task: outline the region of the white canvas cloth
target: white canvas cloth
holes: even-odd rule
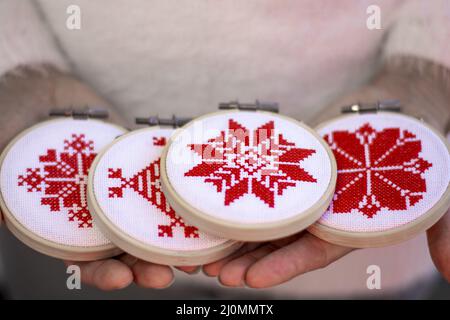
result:
[[[208,116],[198,119],[182,130],[170,147],[166,159],[167,173],[170,183],[179,197],[195,208],[211,216],[239,223],[258,223],[278,221],[302,214],[322,198],[330,183],[331,177],[331,161],[324,147],[314,135],[297,123],[275,114],[233,111]]]
[[[1,167],[0,176],[1,194],[8,209],[15,218],[30,232],[44,239],[60,244],[78,247],[90,247],[108,244],[109,242],[92,223],[92,219],[87,208],[86,196],[88,168],[99,150],[119,135],[123,134],[124,130],[102,121],[63,119],[61,120],[49,121],[35,127],[19,138],[6,155]]]
[[[173,129],[161,129],[140,130],[130,134],[112,145],[101,158],[95,170],[93,186],[96,200],[104,216],[121,232],[143,243],[165,249],[174,250],[200,250],[210,248],[224,243],[228,240],[208,235],[191,225],[185,223],[171,208],[160,188],[160,179],[159,164],[162,151],[167,140],[172,133]]]
[[[448,187],[450,179],[450,158],[447,147],[438,136],[414,118],[392,113],[377,113],[379,114],[353,115],[331,121],[319,129],[320,133],[330,145],[336,157],[338,166],[338,174],[336,192],[330,208],[322,217],[319,222],[324,225],[341,230],[360,232],[382,231],[398,227],[413,221],[429,211],[441,198]]]

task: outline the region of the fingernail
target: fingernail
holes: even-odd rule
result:
[[[217,278],[219,285],[225,288],[241,288],[245,287],[245,283],[243,279],[241,279],[241,282],[237,285],[225,285],[222,281],[220,276],[217,277]]]
[[[200,266],[198,267],[193,271],[191,272],[187,272],[188,274],[193,275],[198,274],[202,269]]]
[[[175,277],[173,277],[171,281],[172,282],[169,282],[166,286],[158,288],[153,288],[157,290],[162,290],[166,289],[170,287],[174,284],[175,280]]]

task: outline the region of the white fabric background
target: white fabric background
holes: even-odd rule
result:
[[[377,130],[381,130],[385,128],[398,128],[409,131],[422,141],[422,152],[418,155],[433,165],[423,173],[426,183],[427,192],[423,195],[423,199],[407,210],[390,210],[382,209],[370,219],[369,219],[357,210],[354,210],[350,213],[338,213],[334,214],[327,211],[318,222],[327,226],[342,230],[365,232],[386,230],[400,226],[409,223],[428,211],[442,196],[449,184],[450,180],[450,156],[447,149],[438,136],[414,119],[401,115],[385,113],[362,115],[353,115],[332,121],[318,130],[322,136],[338,130],[348,130],[352,133],[363,124],[368,123]]]
[[[39,156],[46,154],[48,149],[55,149],[60,152],[64,150],[64,139],[69,139],[72,134],[85,134],[87,140],[94,140],[94,152],[97,152],[116,137],[124,133],[120,128],[100,121],[64,119],[49,122],[29,132],[14,144],[4,159],[0,174],[0,184],[2,195],[9,210],[20,223],[31,232],[45,239],[61,244],[73,246],[86,247],[103,245],[109,242],[94,225],[92,228],[78,228],[78,223],[69,221],[67,213],[68,209],[61,206],[61,211],[50,211],[49,205],[41,205],[42,192],[27,192],[26,186],[18,186],[18,176],[25,174],[27,168],[33,168],[43,166],[39,162]]]
[[[153,137],[164,137],[169,138],[174,130],[168,129],[151,129],[132,133],[125,138],[113,144],[102,157],[96,169],[94,177],[94,190],[97,201],[104,215],[117,227],[124,233],[144,243],[166,249],[177,250],[197,250],[209,248],[219,245],[228,240],[219,238],[199,232],[199,238],[185,238],[183,228],[173,228],[173,237],[158,237],[158,225],[167,225],[170,221],[166,215],[135,191],[128,188],[124,190],[123,198],[109,198],[109,187],[120,186],[120,179],[108,179],[108,168],[122,168],[123,177],[131,178],[161,156],[163,146],[153,146]]]
[[[316,203],[324,194],[330,182],[331,176],[331,163],[324,147],[320,144],[319,140],[306,130],[294,123],[278,116],[266,113],[242,112],[237,111],[223,114],[212,115],[203,119],[195,121],[180,134],[170,147],[166,160],[167,172],[170,182],[178,195],[195,208],[212,216],[242,223],[257,223],[279,221],[302,213]],[[246,194],[228,205],[224,206],[224,193],[218,193],[212,184],[204,182],[205,177],[184,177],[185,173],[201,162],[201,157],[189,149],[187,144],[196,143],[203,143],[212,138],[216,138],[222,131],[227,130],[229,119],[233,119],[248,129],[252,131],[272,120],[275,124],[275,131],[282,134],[290,142],[295,143],[296,147],[316,150],[316,152],[300,162],[302,168],[313,176],[318,182],[297,182],[296,187],[287,187],[281,196],[275,196],[275,206],[271,208],[253,194]]]

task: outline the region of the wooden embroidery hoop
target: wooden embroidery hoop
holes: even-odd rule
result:
[[[65,245],[44,238],[31,231],[18,221],[18,220],[9,209],[0,190],[0,205],[5,221],[6,226],[16,238],[34,250],[46,255],[56,258],[73,261],[91,261],[108,258],[119,254],[123,252],[112,243],[99,246],[86,247]],[[66,121],[69,119],[63,118],[43,121],[21,132],[9,143],[0,156],[0,172],[3,165],[4,159],[15,144],[26,135],[39,128],[58,122]],[[107,123],[123,131],[126,129],[116,125]],[[90,119],[87,121],[106,123],[100,120]]]
[[[117,143],[137,134],[144,132],[149,132],[162,128],[156,125],[155,127],[145,128],[132,131],[118,138],[107,146],[98,154],[91,167],[88,178],[88,206],[96,224],[103,233],[114,243],[120,248],[136,257],[146,261],[165,265],[184,266],[190,266],[206,264],[223,258],[234,252],[244,244],[233,240],[229,240],[217,246],[201,250],[173,250],[161,248],[141,241],[131,236],[115,225],[103,212],[97,200],[94,190],[94,178],[97,167],[104,155]]]
[[[385,231],[365,232],[354,232],[341,230],[326,226],[317,222],[309,227],[308,231],[319,238],[331,243],[347,247],[356,248],[366,248],[387,246],[396,244],[410,239],[433,226],[446,212],[450,206],[450,184],[449,184],[441,199],[427,212],[416,219],[399,227],[390,229]],[[381,114],[394,114],[405,117],[416,122],[420,125],[425,127],[437,136],[446,147],[450,154],[450,146],[447,140],[436,130],[422,121],[407,115],[395,113],[391,111],[377,111]],[[317,131],[336,121],[356,116],[354,115],[343,115],[322,123],[316,127]]]
[[[325,192],[320,200],[307,210],[300,212],[292,217],[275,222],[251,223],[241,224],[210,215],[197,209],[177,194],[168,177],[167,172],[166,160],[168,151],[174,140],[180,135],[181,131],[191,125],[195,121],[202,120],[211,116],[227,114],[236,112],[236,110],[230,111],[229,110],[215,112],[199,117],[188,123],[176,131],[169,140],[163,152],[161,159],[161,179],[162,189],[171,205],[186,221],[197,226],[202,230],[218,236],[236,240],[249,242],[266,241],[283,238],[301,231],[305,229],[319,219],[328,206],[333,196],[335,187],[337,174],[335,158],[330,148],[316,132],[302,123],[292,118],[271,112],[257,110],[253,112],[266,114],[286,120],[294,123],[310,133],[317,139],[324,148],[330,160],[331,175],[329,184]]]

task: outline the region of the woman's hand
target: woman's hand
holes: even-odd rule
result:
[[[427,231],[429,248],[432,259],[437,268],[445,279],[450,283],[450,210],[440,221]]]
[[[277,241],[261,244],[248,244],[235,254],[219,261],[204,266],[203,271],[210,276],[217,276],[223,285],[233,287],[247,286],[255,288],[261,288],[275,286],[307,272],[322,268],[348,254],[352,249],[330,244],[305,231],[295,236]],[[312,123],[312,127],[339,115],[342,106],[358,102],[373,102],[386,99],[399,99],[403,105],[403,113],[422,118],[441,132],[449,120],[448,103],[450,99],[449,72],[426,61],[413,58],[400,57],[387,63],[371,83],[336,101],[330,106],[324,109]],[[428,231],[428,236],[430,252],[437,267],[445,278],[450,282],[450,214],[448,213],[439,222]]]
[[[81,278],[82,282],[106,291],[120,289],[127,287],[133,282],[142,287],[147,288],[161,289],[169,287],[174,282],[174,275],[171,267],[151,263],[140,260],[128,254],[124,254],[117,258],[108,259],[91,262],[75,262],[65,261],[66,265],[78,265],[81,270]]]
[[[120,125],[126,125],[120,115],[111,107],[109,103],[99,96],[90,88],[71,76],[60,72],[50,67],[41,67],[37,69],[23,69],[7,75],[0,80],[0,126],[2,130],[0,137],[0,150],[4,149],[8,143],[21,131],[46,119],[50,109],[54,108],[94,106],[108,108],[110,115],[109,120]],[[80,266],[82,281],[101,289],[108,290],[124,288],[134,281],[138,285],[148,288],[165,288],[173,282],[173,273],[170,267],[141,261],[127,254],[125,254],[115,259],[108,259],[91,262],[76,263],[67,261],[66,264],[76,264]]]
[[[275,286],[285,282],[299,275],[318,269],[325,267],[352,251],[352,249],[331,244],[322,240],[307,232],[304,232],[297,235],[287,238],[267,243],[259,244],[251,243],[247,244],[236,253],[224,259],[204,266],[202,271],[210,276],[217,276],[223,285],[231,287],[239,287],[246,286],[254,288],[263,288]]]

